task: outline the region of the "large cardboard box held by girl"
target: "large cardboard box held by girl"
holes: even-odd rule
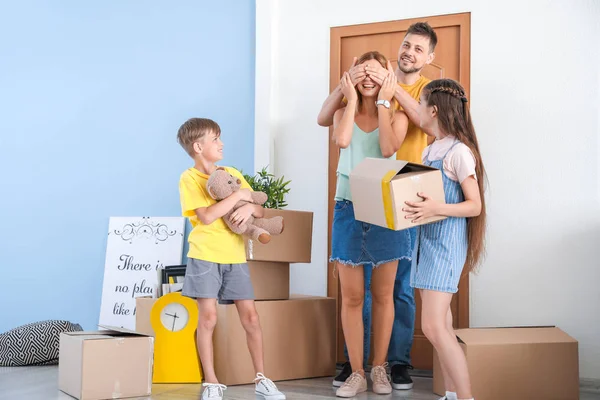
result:
[[[441,173],[439,169],[423,165],[410,163],[406,161],[374,158],[366,158],[353,169],[350,174],[350,187],[356,220],[366,222],[394,230],[401,230],[445,219],[445,217],[434,217],[415,223],[404,217],[408,214],[402,211],[406,201],[417,202],[424,200],[416,194],[421,192],[440,203],[445,203],[445,198]]]

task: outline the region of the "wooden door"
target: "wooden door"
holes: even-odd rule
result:
[[[422,74],[431,79],[446,77],[459,81],[464,87],[470,102],[470,13],[449,15],[331,28],[330,67],[330,90],[334,89],[338,84],[342,74],[350,67],[353,59],[368,51],[377,50],[387,57],[396,68],[398,50],[409,26],[415,22],[426,21],[434,28],[438,37],[434,61],[423,69]],[[420,304],[419,294],[415,293],[417,305],[414,340],[412,351],[412,363],[416,369],[432,370],[432,347],[421,331]],[[336,182],[336,172],[340,149],[330,140],[329,145],[328,192],[328,254],[331,254],[331,230]],[[459,284],[459,294],[454,297],[452,307],[455,328],[464,328],[469,326],[469,277],[464,277]],[[328,296],[338,298],[337,362],[345,361],[343,351],[344,341],[340,318],[341,296],[337,275],[333,275],[333,263],[328,263]]]

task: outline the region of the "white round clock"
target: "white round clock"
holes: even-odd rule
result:
[[[165,305],[162,309],[160,313],[160,320],[162,324],[166,329],[170,331],[175,332],[182,330],[187,324],[189,320],[189,314],[187,308],[182,304],[177,302],[173,302]]]

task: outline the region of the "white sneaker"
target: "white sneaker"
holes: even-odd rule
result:
[[[258,373],[254,380],[256,384],[255,389],[255,394],[265,400],[285,400],[286,396],[278,390],[275,384],[269,379],[265,377],[262,373]]]
[[[223,391],[228,388],[224,385],[216,383],[204,383],[201,385],[205,388],[202,393],[201,400],[223,400]]]

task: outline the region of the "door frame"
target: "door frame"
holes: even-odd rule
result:
[[[469,102],[471,102],[470,93],[470,22],[471,14],[468,12],[455,14],[373,23],[336,27],[330,28],[330,92],[334,90],[340,81],[341,61],[341,43],[343,38],[373,34],[388,33],[407,30],[410,25],[417,22],[426,21],[435,29],[447,26],[460,26],[460,58],[459,81],[465,89]],[[329,139],[328,182],[327,200],[328,208],[328,255],[331,254],[331,233],[333,218],[334,200],[336,185],[336,178],[337,162],[339,155],[339,147]],[[342,361],[344,339],[341,324],[341,294],[338,276],[334,272],[334,264],[327,259],[328,270],[327,277],[327,296],[336,298],[337,304],[336,318],[337,322],[336,346],[337,350],[337,360]],[[458,315],[454,316],[458,328],[468,328],[470,319],[469,274],[462,277],[459,284]],[[329,134],[331,138],[333,127],[329,127]]]

